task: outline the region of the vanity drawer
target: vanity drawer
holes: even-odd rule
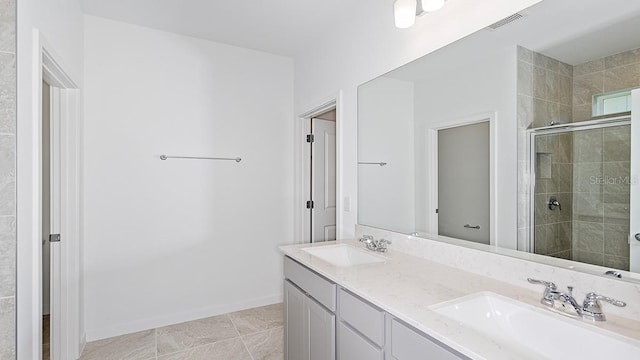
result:
[[[348,326],[343,323],[338,323],[338,360],[384,360],[384,351],[368,341]]]
[[[334,312],[336,311],[336,285],[318,274],[298,263],[288,257],[284,257],[284,272],[285,278],[289,280],[305,291],[308,295],[312,297],[325,307]]]
[[[340,288],[338,297],[339,307],[339,318],[350,325],[377,345],[384,346],[384,312],[383,312],[360,298]]]
[[[434,339],[422,334],[400,322],[395,319],[391,320],[391,351],[392,359],[403,360],[419,360],[423,359],[438,360],[453,360],[468,359],[468,358]]]

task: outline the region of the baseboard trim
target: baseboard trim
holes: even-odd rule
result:
[[[86,333],[82,333],[84,334],[82,335],[79,343],[79,348],[78,359],[80,358],[86,346],[87,341],[87,337]]]
[[[84,343],[112,337],[156,328],[180,323],[204,318],[247,309],[257,307],[278,303],[283,301],[283,296],[281,292],[280,294],[228,304],[222,304],[190,311],[177,313],[125,323],[109,327],[92,329],[87,331],[84,338]]]

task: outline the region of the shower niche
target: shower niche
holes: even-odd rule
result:
[[[530,251],[539,254],[624,270],[629,270],[629,248],[630,170],[630,116],[595,120],[531,129],[529,138],[531,183],[530,204]]]

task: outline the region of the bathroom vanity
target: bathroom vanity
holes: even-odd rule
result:
[[[401,360],[415,359],[417,354],[429,354],[429,359],[468,359],[463,355],[423,333],[415,329],[381,309],[289,257],[284,257],[285,341],[285,360],[311,359],[326,360],[337,359],[361,359],[382,360],[386,358]]]
[[[589,349],[582,350],[572,347],[571,333],[553,349],[555,338],[550,338],[551,344],[544,351],[527,342],[531,339],[518,338],[518,323],[514,323],[514,334],[490,332],[445,313],[458,308],[456,299],[471,299],[470,303],[487,296],[504,300],[508,307],[514,304],[521,307],[531,323],[524,323],[530,334],[537,329],[552,328],[575,329],[596,337],[593,342],[605,341],[599,349],[606,353],[619,348],[618,359],[635,359],[640,353],[640,321],[609,314],[609,321],[594,325],[544,307],[539,302],[542,291],[531,290],[524,278],[522,287],[394,250],[381,254],[370,252],[354,241],[290,245],[281,247],[284,256],[285,350],[285,360],[321,359],[325,360],[382,359],[537,359],[579,354],[582,359],[589,359]],[[346,263],[339,256],[348,250],[351,258],[357,258],[357,265]],[[330,252],[335,256],[322,258],[316,255]],[[362,257],[353,256],[359,251],[363,253]],[[377,260],[365,258],[369,254]],[[592,289],[581,289],[584,293]]]

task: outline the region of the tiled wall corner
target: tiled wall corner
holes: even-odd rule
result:
[[[628,233],[628,184],[621,183],[628,177],[628,139],[627,129],[616,128],[587,131],[574,135],[571,150],[574,157],[573,161],[557,163],[566,165],[563,169],[572,169],[573,189],[568,189],[574,195],[561,201],[564,208],[571,209],[572,217],[565,224],[546,221],[537,214],[536,238],[546,240],[535,245],[541,253],[549,254],[550,239],[555,239],[556,250],[565,242],[557,236],[563,234],[572,237],[571,257],[576,260],[598,265],[628,270],[628,255],[624,246],[625,237],[619,234]],[[593,95],[640,86],[640,49],[632,50],[571,67],[556,60],[524,48],[518,47],[518,126],[519,136],[518,159],[519,163],[518,182],[518,244],[524,244],[529,234],[528,222],[530,210],[529,193],[530,175],[527,166],[526,129],[549,125],[549,121],[572,122],[592,119]],[[544,179],[543,173],[536,180],[536,200],[543,203],[552,195],[561,196],[549,181]],[[593,176],[603,179],[615,179],[617,183],[606,186],[591,186],[587,183]],[[556,161],[552,149],[546,149],[543,153],[551,154],[551,172],[555,181],[565,178],[555,170]],[[607,243],[603,238],[604,234],[609,234]],[[537,207],[545,211],[544,204]],[[564,257],[562,252],[555,255]],[[605,154],[605,141],[608,149]]]
[[[12,360],[16,358],[15,337],[16,329],[15,325],[16,261],[16,116],[16,0],[0,0],[0,360]]]
[[[550,122],[561,123],[571,122],[573,117],[573,82],[574,70],[572,66],[549,57],[519,46],[517,53],[518,70],[517,83],[518,94],[517,98],[518,118],[518,247],[523,248],[528,238],[529,231],[530,203],[529,198],[530,172],[528,168],[528,152],[526,147],[527,139],[527,129],[535,127],[548,126]],[[561,226],[556,224],[545,224],[545,233],[555,234],[547,240],[549,245],[553,244],[554,253],[559,256],[565,255],[566,250],[559,251],[559,236],[567,231],[562,232]],[[556,157],[550,165],[550,170],[563,168]],[[544,191],[538,191],[540,199],[549,193],[546,186]],[[544,229],[536,229],[540,232]]]

